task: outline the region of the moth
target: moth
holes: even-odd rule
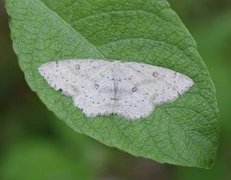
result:
[[[38,68],[39,72],[51,87],[56,91],[61,90],[63,94],[72,98],[75,106],[81,110],[88,117],[92,117],[110,115],[112,114],[121,116],[129,120],[136,120],[148,117],[158,105],[165,103],[171,102],[182,95],[192,87],[194,83],[192,79],[185,75],[169,69],[148,64],[133,62],[124,62],[117,60],[112,61],[91,59],[71,59],[69,60],[62,60],[45,63]]]

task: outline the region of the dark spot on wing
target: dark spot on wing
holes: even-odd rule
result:
[[[76,70],[79,70],[80,69],[80,65],[78,64],[75,66]]]
[[[99,87],[99,85],[97,84],[95,84],[95,88],[98,89]]]
[[[137,91],[137,87],[133,87],[132,90],[132,92],[136,92]]]
[[[153,72],[153,77],[158,77],[159,74],[157,72]]]

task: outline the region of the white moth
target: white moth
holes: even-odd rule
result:
[[[193,80],[185,75],[166,68],[135,62],[107,61],[103,60],[83,59],[77,59],[75,60],[66,60],[49,62],[41,65],[38,69],[40,73],[46,80],[51,87],[56,90],[61,90],[63,94],[72,98],[75,106],[82,110],[87,117],[92,117],[115,114],[124,117],[129,120],[136,120],[147,117],[150,115],[157,106],[174,100],[188,90],[193,84]]]

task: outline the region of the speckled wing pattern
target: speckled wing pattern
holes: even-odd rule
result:
[[[64,95],[72,97],[75,106],[82,110],[87,117],[92,117],[115,114],[123,117],[129,120],[135,120],[147,117],[152,113],[156,106],[169,102],[174,100],[188,90],[193,84],[192,79],[181,73],[165,68],[137,62],[128,62],[99,60],[87,59],[79,59],[74,60],[66,60],[54,61],[43,64],[38,68],[39,72],[46,80],[50,86],[56,90],[61,90]]]

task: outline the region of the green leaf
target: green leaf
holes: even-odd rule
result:
[[[109,146],[117,147],[134,155],[152,159],[163,163],[208,168],[213,164],[217,149],[219,126],[217,118],[218,113],[215,95],[215,90],[207,69],[197,51],[195,42],[174,11],[170,9],[168,2],[163,0],[78,0],[74,2],[70,0],[7,0],[6,3],[8,12],[11,18],[10,23],[14,49],[19,59],[20,66],[31,89],[36,92],[49,109],[76,131],[88,135]],[[165,67],[182,73],[193,79],[195,84],[188,92],[174,102],[161,105],[147,118],[143,120],[132,122],[117,116],[98,117],[90,120],[79,110],[75,108],[71,99],[53,90],[39,74],[37,68],[42,64],[49,61],[70,58],[84,58],[130,60]]]

